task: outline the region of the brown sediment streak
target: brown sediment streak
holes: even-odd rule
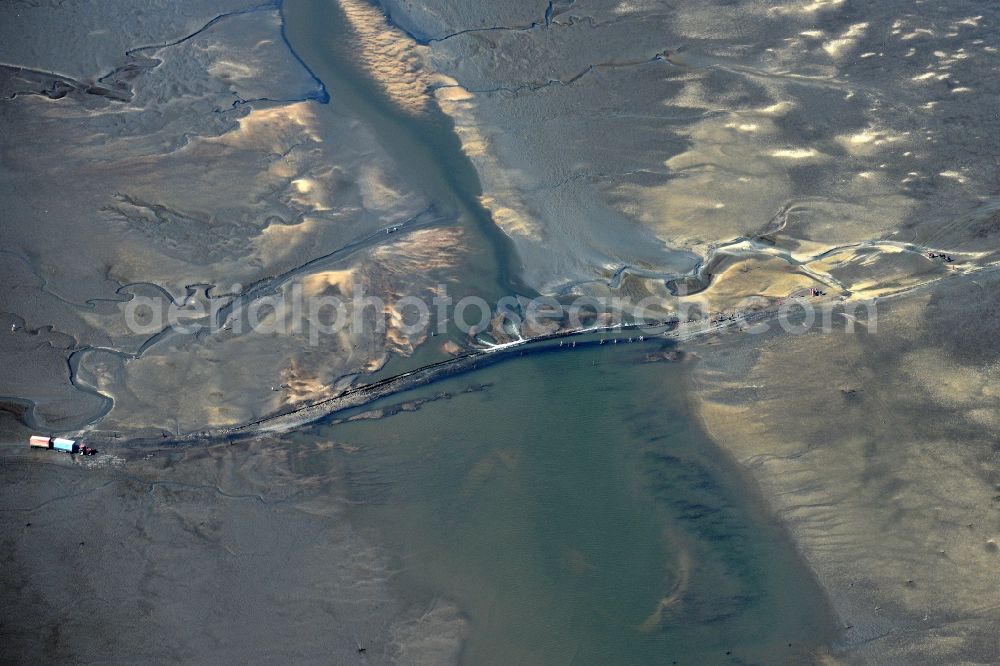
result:
[[[690,578],[692,560],[688,552],[682,550],[679,555],[677,565],[677,579],[670,592],[659,601],[655,609],[640,626],[640,630],[644,632],[650,632],[654,630],[660,625],[664,611],[679,603],[685,594]]]

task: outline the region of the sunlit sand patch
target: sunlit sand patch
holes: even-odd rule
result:
[[[898,228],[915,204],[912,198],[899,192],[884,171],[858,171],[842,180],[829,196],[800,204],[788,217],[781,235],[804,241],[811,241],[833,246],[868,240],[892,232]]]
[[[309,102],[299,102],[277,106],[255,108],[247,115],[237,119],[238,127],[220,136],[204,139],[206,142],[223,144],[244,149],[260,150],[264,148],[275,154],[283,154],[294,145],[301,142],[303,135],[310,141],[322,142],[315,117],[315,105]]]
[[[419,314],[407,306],[405,299],[416,297],[428,304],[436,291],[437,280],[432,276],[453,271],[463,258],[462,231],[457,227],[439,228],[419,229],[390,244],[380,245],[372,251],[372,258],[375,265],[364,270],[370,293],[379,293],[385,304],[383,312],[387,321],[384,337],[386,352],[404,355],[410,354],[427,339],[429,328],[415,326]],[[415,274],[425,276],[423,281],[414,279]]]
[[[914,39],[921,37],[935,37],[935,33],[932,29],[917,28],[911,32],[901,36],[900,39],[906,41]]]
[[[539,222],[528,211],[519,192],[528,186],[525,178],[517,171],[502,166],[491,148],[489,137],[483,133],[475,112],[475,95],[467,91],[452,79],[447,79],[445,87],[438,87],[434,93],[438,104],[442,110],[454,120],[456,133],[461,141],[463,152],[472,160],[482,183],[484,193],[480,198],[480,203],[491,213],[494,223],[508,236],[519,236],[534,240],[541,240],[541,228]]]
[[[758,254],[718,256],[708,268],[712,274],[711,283],[706,290],[685,298],[686,303],[699,305],[703,312],[723,312],[745,309],[761,299],[772,302],[809,289],[825,287],[823,283],[806,274],[799,268],[780,258]]]
[[[352,142],[342,147],[323,139],[332,129],[315,116],[315,103],[294,103],[253,109],[250,114],[240,119],[238,127],[220,137],[191,143],[193,147],[206,146],[217,156],[219,146],[226,146],[234,157],[244,151],[267,157],[265,169],[256,171],[254,190],[273,194],[292,211],[280,215],[287,220],[303,216],[313,217],[334,211],[339,215],[360,207],[367,213],[394,218],[401,213],[412,210],[413,192],[404,189],[380,153],[375,159],[358,154]],[[361,142],[367,141],[368,132],[355,121],[346,121],[335,129],[337,137],[347,132],[357,133]],[[262,249],[277,228],[272,224],[256,242]],[[298,230],[311,232],[319,229],[311,224]],[[287,255],[287,251],[282,247],[278,252]]]
[[[951,53],[940,50],[934,51],[933,55],[939,59],[939,65],[945,68],[949,68],[963,60],[970,58],[970,54],[963,48],[959,48],[959,49]]]
[[[807,239],[795,238],[777,233],[768,237],[774,240],[776,250],[787,252],[787,256],[794,261],[804,263],[815,266],[815,259],[828,253],[835,249],[835,245]],[[794,205],[791,210],[795,210]]]
[[[117,402],[105,422],[107,427],[160,428],[178,434],[205,427],[222,427],[248,420],[255,409],[274,410],[280,405],[280,395],[256,384],[252,377],[255,373],[229,365],[226,375],[219,375],[219,354],[217,350],[204,348],[165,355],[146,355],[132,362],[111,389]],[[197,390],[177,391],[176,386],[197,386]],[[248,406],[248,401],[254,404],[253,409]]]
[[[307,210],[314,213],[331,210],[332,206],[326,191],[325,184],[314,178],[303,177],[292,180],[290,183],[292,190],[289,195],[289,200]]]
[[[112,158],[96,172],[74,168],[82,180],[95,177],[108,198],[106,207],[93,211],[95,234],[121,229],[123,239],[108,246],[117,280],[156,282],[173,290],[172,281],[218,282],[254,279],[256,258],[266,261],[268,256],[289,256],[286,248],[265,247],[276,226],[261,235],[260,225],[295,219],[301,213],[328,209],[322,175],[314,167],[320,133],[312,102],[253,108],[220,136],[192,136],[182,148],[161,155],[123,156],[105,147],[102,152]],[[290,182],[305,173],[306,180],[296,186]],[[315,181],[311,187],[301,187],[305,181]],[[162,218],[167,221],[157,224],[152,221]],[[246,256],[259,249],[257,257]]]
[[[415,335],[403,332],[402,327],[408,323],[404,319],[404,313],[394,305],[385,307],[384,313],[387,318],[387,328],[385,337],[388,349],[395,353],[403,355],[409,355],[426,339],[427,335]]]
[[[823,41],[829,38],[821,31],[807,31],[793,37],[789,37],[768,48],[767,71],[795,78],[825,80],[835,80],[838,74],[837,67],[824,56],[818,57],[817,52],[822,53]]]
[[[905,355],[900,367],[908,374],[912,381],[920,382],[924,389],[930,392],[936,401],[953,408],[963,410],[967,416],[978,422],[983,422],[983,410],[991,415],[990,422],[996,421],[1000,402],[1000,389],[997,380],[1000,376],[1000,366],[994,364],[984,367],[957,366],[951,363],[942,363],[941,355],[933,350],[926,349],[915,351]]]
[[[979,425],[990,428],[997,429],[1000,425],[1000,412],[994,407],[977,408],[969,409],[966,413],[967,418]]]
[[[748,240],[719,249],[706,264],[704,270],[711,280],[705,289],[688,296],[682,296],[681,301],[689,306],[696,305],[704,312],[736,313],[754,309],[761,305],[772,305],[790,297],[808,297],[811,289],[829,292],[830,297],[849,296],[855,300],[865,300],[893,294],[939,279],[948,272],[948,265],[932,260],[922,253],[891,242],[858,244],[839,248],[812,242],[767,246],[753,246]]]
[[[332,394],[329,378],[320,377],[315,368],[310,368],[296,359],[292,359],[288,366],[282,372],[281,377],[282,397],[284,402],[291,404],[317,400]]]
[[[317,217],[306,217],[296,224],[285,224],[277,221],[269,223],[252,241],[255,256],[266,264],[272,264],[285,257],[291,256],[302,243],[307,242],[324,222]]]
[[[844,3],[844,0],[807,0],[794,3],[772,7],[768,9],[769,12],[779,15],[808,15],[838,7]]]
[[[374,5],[362,0],[337,0],[359,41],[360,50],[356,55],[364,67],[396,105],[407,112],[415,114],[423,113],[432,99],[429,91],[438,80],[427,65],[428,49],[417,44],[403,32],[388,25],[383,15]]]
[[[439,102],[459,102],[474,99],[475,95],[464,88],[455,79],[441,75],[443,84],[434,89],[434,95]]]
[[[648,225],[669,242],[684,245],[698,245],[745,234],[762,225],[773,216],[778,203],[792,192],[787,173],[779,158],[800,155],[773,149],[770,158],[762,150],[776,130],[772,118],[788,112],[793,106],[787,102],[779,102],[767,107],[739,111],[727,116],[706,119],[695,124],[688,130],[690,149],[665,161],[665,165],[675,177],[662,186],[642,187],[629,184],[619,187],[623,201],[637,201],[636,206],[622,205],[623,210]],[[699,84],[686,87],[687,106],[706,107],[710,106],[699,99],[703,93]],[[814,149],[803,149],[802,158],[818,156]]]
[[[463,151],[471,158],[477,160],[493,159],[488,148],[487,139],[478,128],[471,125],[461,125],[456,127],[455,131],[461,141],[463,147]],[[444,104],[443,107],[448,113],[456,110],[457,106]],[[463,114],[455,113],[452,117],[459,118],[463,118]],[[467,114],[464,118],[468,120]]]
[[[857,23],[852,25],[837,38],[826,42],[823,46],[824,51],[833,58],[837,59],[843,57],[850,50],[856,47],[858,42],[865,34],[869,26],[868,22]]]
[[[212,76],[227,80],[250,80],[256,78],[261,73],[256,68],[244,63],[240,63],[229,60],[217,60],[209,67],[208,71]]]
[[[303,296],[309,297],[329,295],[331,289],[337,293],[345,296],[350,295],[356,280],[357,268],[338,270],[328,270],[310,274],[303,279]]]
[[[909,18],[905,19],[898,19],[894,21],[890,28],[890,34],[897,37],[902,41],[907,41],[920,38],[935,37],[935,32],[932,28],[914,27]]]
[[[388,353],[375,353],[366,361],[363,367],[364,372],[369,373],[373,373],[381,369],[385,364],[388,359]]]
[[[822,157],[822,153],[814,148],[799,148],[789,148],[779,149],[771,151],[770,155],[778,158],[796,160],[804,160]]]
[[[685,80],[680,91],[662,99],[662,105],[669,108],[678,107],[685,107],[695,109],[709,110],[719,107],[709,101],[710,94],[700,76],[692,75]]]
[[[648,225],[669,243],[692,247],[749,234],[765,225],[792,191],[789,168],[796,162],[814,162],[829,159],[813,146],[773,146],[780,133],[775,119],[785,116],[795,108],[795,102],[779,98],[769,105],[735,110],[725,115],[707,118],[692,125],[686,132],[690,142],[689,150],[666,160],[665,165],[675,177],[662,186],[644,187],[625,185],[619,188],[622,201],[636,201],[636,205],[621,204],[623,211]],[[669,103],[694,108],[714,109],[710,97],[700,81],[693,80],[686,83],[682,91]]]
[[[394,203],[400,200],[404,195],[399,188],[393,187],[386,173],[376,165],[369,164],[363,167],[357,181],[361,194],[364,207],[369,210],[392,210]]]
[[[384,269],[392,274],[412,279],[413,271],[422,267],[424,272],[454,267],[463,250],[461,239],[463,235],[460,227],[438,227],[434,228],[417,229],[393,243],[379,245],[373,252],[374,257],[382,262]]]
[[[961,184],[964,184],[968,182],[968,180],[964,175],[957,171],[953,170],[939,172],[939,176],[957,181]]]
[[[511,207],[502,205],[496,197],[484,196],[480,198],[480,203],[490,212],[494,222],[509,236],[519,236],[536,240],[542,239],[537,221],[524,210],[523,205],[519,211]],[[509,196],[508,199],[514,199],[514,196]]]
[[[763,174],[727,174],[723,171],[710,168],[691,168],[665,186],[652,188],[624,185],[617,188],[624,198],[629,197],[638,202],[634,205],[622,204],[622,210],[650,227],[661,237],[676,245],[693,247],[706,245],[721,239],[733,238],[753,231],[753,225],[769,219],[773,213],[773,204],[789,194],[788,183],[779,178],[772,179]],[[725,197],[724,202],[717,199],[721,196]]]
[[[795,107],[794,103],[787,100],[783,100],[762,108],[756,109],[755,113],[765,116],[771,116],[778,117],[786,115]]]
[[[835,139],[846,151],[853,155],[860,156],[871,156],[891,145],[902,141],[904,136],[889,130],[869,127],[852,134],[838,135]]]
[[[873,298],[893,293],[939,278],[946,272],[946,268],[923,255],[886,244],[878,246],[862,246],[829,256],[818,262],[816,268],[825,270],[857,299]]]
[[[956,21],[951,25],[955,26],[964,26],[979,27],[983,17],[982,15],[978,15],[973,17],[969,17]]]

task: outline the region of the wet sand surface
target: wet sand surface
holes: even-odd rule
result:
[[[81,464],[66,458],[26,455],[22,447],[4,444],[2,455],[3,536],[5,569],[2,597],[4,658],[16,662],[196,662],[235,663],[260,662],[363,663],[358,647],[388,644],[392,627],[405,626],[411,609],[395,592],[382,550],[362,538],[346,518],[340,478],[334,470],[312,471],[308,456],[280,441],[263,441],[247,445],[115,452]]]
[[[998,603],[995,579],[1000,533],[996,393],[991,381],[996,372],[997,275],[971,280],[954,280],[917,295],[879,305],[876,326],[863,314],[854,333],[796,336],[765,334],[752,343],[734,338],[705,343],[697,352],[704,359],[695,372],[697,408],[713,439],[751,470],[834,600],[844,627],[838,650],[852,663],[991,663],[1000,650],[996,632]]]
[[[441,0],[91,3],[41,0],[0,6],[0,367],[3,582],[1,640],[16,661],[322,661],[372,663],[510,662],[663,663],[664,655],[704,662],[991,663],[1000,655],[991,577],[998,551],[995,375],[998,205],[996,185],[996,6],[968,0],[940,4],[822,0],[691,2],[563,0],[481,4]],[[702,315],[704,326],[624,349],[591,346],[604,332],[517,349],[401,380],[363,399],[326,402],[356,387],[554,329],[462,333],[451,323],[436,337],[403,326],[403,296],[429,299],[446,287],[450,295],[657,298],[656,320]],[[266,303],[292,296],[348,298],[359,291],[384,299],[385,330],[359,307],[361,325],[325,337]],[[787,298],[805,296],[834,310],[832,332],[781,330],[770,317]],[[31,432],[100,435],[102,455],[81,461],[25,448]],[[126,326],[141,298],[175,309],[188,330],[167,329],[154,308]],[[264,326],[250,327],[239,309],[262,305]],[[754,311],[769,332],[752,334],[738,317]],[[688,362],[645,364],[680,349]]]

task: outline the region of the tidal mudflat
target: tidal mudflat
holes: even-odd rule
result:
[[[997,250],[996,7],[971,0],[930,6],[897,0],[760,2],[351,0],[94,3],[40,0],[0,6],[0,272],[0,359],[3,588],[0,638],[16,661],[314,661],[355,663],[927,663],[998,660],[992,572],[1000,549],[995,403]],[[494,310],[470,328],[452,311],[430,310],[428,327],[409,326],[404,303],[443,297],[544,305],[545,325],[513,324]],[[584,324],[551,313],[582,298],[651,303],[640,319],[661,324],[643,335],[596,313]],[[100,440],[101,455],[84,461],[25,448],[32,431]],[[349,327],[286,325],[299,299],[342,303]],[[791,327],[782,318],[790,302],[801,308]]]
[[[322,660],[331,654],[338,663],[439,663],[456,659],[466,663],[693,663],[770,660],[813,661],[825,654],[838,629],[821,589],[748,479],[700,431],[684,397],[685,364],[648,363],[649,345],[605,345],[532,354],[388,399],[290,434],[235,444],[130,448],[80,463],[32,459],[19,447],[4,448],[4,530],[18,586],[7,589],[5,602],[26,612],[4,624],[8,645],[25,657],[50,655],[69,660],[101,659],[108,654],[129,654],[156,661],[193,658]],[[93,619],[116,627],[111,637]],[[36,626],[54,628],[39,638]]]

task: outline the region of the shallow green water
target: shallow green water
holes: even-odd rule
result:
[[[385,418],[319,426],[302,437],[336,442],[357,524],[387,546],[400,572],[393,582],[415,601],[451,600],[467,615],[471,630],[463,652],[464,663],[712,663],[733,660],[767,663],[807,660],[816,647],[830,641],[833,623],[819,590],[782,531],[769,521],[755,493],[695,426],[684,401],[682,365],[639,362],[650,348],[636,344],[577,349],[522,357],[400,396],[381,407],[448,393],[452,395]]]

